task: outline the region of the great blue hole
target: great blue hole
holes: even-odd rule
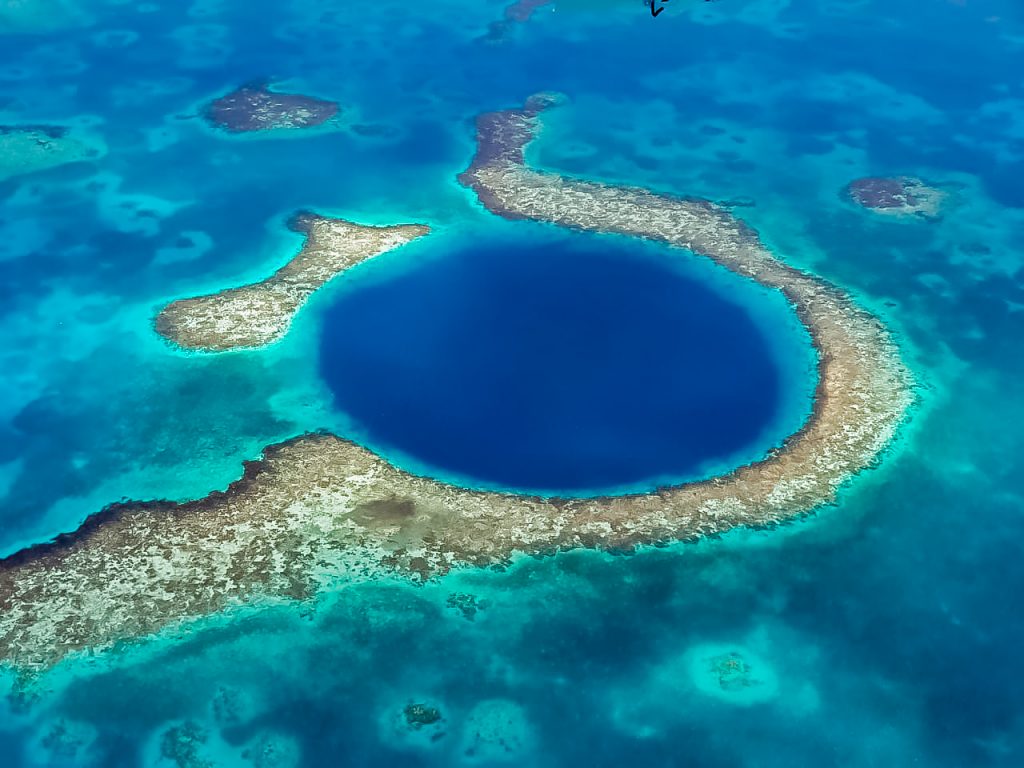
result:
[[[463,486],[544,495],[583,496],[641,491],[706,477],[759,458],[799,427],[807,411],[813,382],[808,361],[809,339],[782,297],[685,252],[606,235],[461,238],[419,258],[399,251],[348,273],[325,313],[319,367],[346,422],[349,436],[406,470]]]

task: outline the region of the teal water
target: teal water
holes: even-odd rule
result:
[[[265,276],[299,246],[282,223],[298,207],[379,223],[426,220],[447,238],[515,226],[493,221],[453,179],[472,156],[474,114],[517,104],[537,90],[561,90],[571,101],[548,115],[530,161],[560,172],[751,204],[736,209],[786,261],[840,283],[893,327],[922,387],[922,403],[883,463],[846,488],[837,505],[793,526],[615,557],[583,551],[517,563],[504,571],[465,571],[421,588],[395,583],[343,589],[312,606],[274,606],[208,621],[161,638],[60,667],[0,709],[0,743],[5,765],[158,765],[159,741],[168,728],[193,720],[208,733],[200,757],[216,765],[254,765],[272,741],[283,765],[454,765],[458,764],[780,766],[1016,766],[1024,762],[1019,543],[1024,535],[1022,336],[1024,329],[1024,16],[1016,2],[721,0],[716,3],[669,3],[656,20],[640,2],[559,2],[511,28],[500,44],[480,41],[503,4],[457,0],[353,6],[315,2],[152,4],[48,3],[46,31],[11,33],[7,7],[0,14],[0,123],[59,122],[100,132],[111,151],[101,160],[0,182],[0,547],[5,553],[75,527],[85,515],[118,498],[193,497],[226,485],[264,445],[310,428],[347,426],[317,368],[323,320],[344,286],[331,286],[301,313],[286,340],[261,352],[189,357],[169,350],[150,330],[151,317],[166,300]],[[211,96],[263,75],[343,104],[343,130],[303,138],[230,140],[203,129],[190,115]],[[846,205],[839,191],[853,177],[917,174],[951,192],[950,204],[938,221],[880,219]],[[744,654],[762,682],[752,700],[710,696],[692,667],[722,645]],[[426,738],[395,732],[395,713],[410,701],[436,703],[446,722]],[[472,594],[479,609],[470,620],[449,601]],[[60,749],[52,735],[61,723],[79,746]]]

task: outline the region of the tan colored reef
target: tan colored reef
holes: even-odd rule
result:
[[[217,351],[264,346],[282,337],[287,331],[294,315],[313,293],[334,277],[349,268],[374,256],[393,249],[429,232],[425,225],[406,225],[375,227],[304,213],[295,217],[290,224],[292,229],[306,234],[306,241],[298,254],[270,277],[257,283],[225,290],[214,294],[174,301],[158,314],[155,324],[158,333],[183,348],[207,351]]]
[[[462,178],[490,209],[504,216],[530,218],[586,230],[629,234],[680,246],[680,259],[700,255],[786,294],[807,326],[819,352],[819,382],[812,418],[785,445],[763,460],[717,478],[636,496],[570,500],[544,499],[470,491],[407,474],[352,443],[328,434],[305,435],[267,448],[263,459],[246,464],[243,477],[228,489],[191,503],[125,503],[111,506],[56,542],[28,549],[0,563],[0,658],[22,670],[48,666],[74,650],[99,648],[118,639],[147,635],[178,621],[270,597],[306,597],[329,585],[396,572],[428,577],[458,565],[500,563],[516,552],[538,553],[579,546],[625,549],[648,543],[718,533],[740,525],[770,525],[831,501],[842,483],[878,459],[912,402],[912,380],[884,326],[837,289],[820,279],[787,266],[765,249],[751,229],[712,204],[536,172],[524,167],[521,152],[538,127],[538,113],[551,102],[533,98],[524,109],[483,115],[478,122],[478,156]]]

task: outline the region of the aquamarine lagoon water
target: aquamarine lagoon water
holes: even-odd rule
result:
[[[519,558],[500,568],[463,568],[421,585],[402,578],[339,587],[308,602],[261,601],[94,654],[82,653],[32,677],[1,676],[0,766],[686,766],[742,768],[906,766],[1010,768],[1024,764],[1024,565],[1024,396],[1024,7],[1014,0],[672,0],[656,18],[640,0],[557,0],[504,23],[506,2],[267,0],[186,3],[52,0],[38,5],[0,3],[0,125],[65,125],[104,144],[102,156],[33,173],[0,176],[0,556],[77,528],[87,516],[120,499],[192,499],[226,488],[267,445],[318,429],[346,435],[413,472],[476,487],[580,495],[639,490],[725,471],[764,456],[805,422],[815,382],[810,340],[783,297],[682,250],[496,217],[456,180],[475,153],[475,116],[550,90],[567,98],[548,112],[526,159],[538,169],[720,202],[755,229],[783,262],[833,281],[889,326],[919,385],[912,415],[877,464],[843,487],[836,504],[781,526],[615,554],[586,549]],[[262,349],[215,354],[183,353],[155,334],[152,318],[166,302],[264,278],[298,252],[303,239],[285,225],[298,209],[371,224],[428,223],[431,235],[362,264],[312,296],[282,340]],[[269,79],[279,88],[338,101],[342,114],[333,128],[238,137],[210,128],[199,116],[204,104],[241,84]],[[889,217],[852,205],[842,190],[863,176],[916,176],[947,194],[938,217]],[[705,660],[738,656],[751,665],[757,690],[710,690],[696,671]],[[417,730],[404,720],[409,703],[437,709],[441,719]]]

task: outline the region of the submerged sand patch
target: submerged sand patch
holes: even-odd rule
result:
[[[96,136],[86,136],[65,126],[49,125],[14,125],[0,127],[0,181],[76,162],[97,160],[106,154],[106,146]]]

